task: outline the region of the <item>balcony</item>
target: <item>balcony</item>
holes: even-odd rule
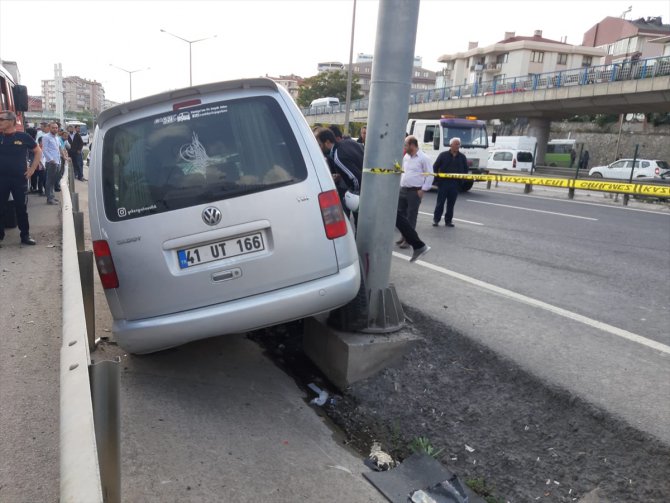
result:
[[[486,72],[496,72],[500,71],[502,67],[502,63],[486,63],[484,66],[483,71]]]

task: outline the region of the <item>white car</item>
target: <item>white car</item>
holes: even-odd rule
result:
[[[620,159],[606,166],[600,166],[591,168],[589,172],[590,177],[628,180],[631,176],[631,169],[633,166],[633,159]],[[667,162],[659,160],[637,159],[635,165],[633,172],[633,178],[656,178],[658,179],[670,176],[670,166]]]
[[[487,166],[490,170],[500,170],[523,171],[527,172],[531,171],[533,164],[533,153],[526,151],[511,149],[495,149],[490,151]]]

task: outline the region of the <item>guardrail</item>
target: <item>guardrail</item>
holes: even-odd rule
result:
[[[454,86],[430,89],[411,93],[409,99],[409,105],[464,98],[533,91],[572,86],[584,86],[617,81],[646,79],[670,75],[670,57],[666,56],[611,64],[562,70],[545,73],[519,76]],[[301,109],[304,116],[346,112],[346,104],[342,103],[335,107],[308,107]],[[350,107],[351,111],[368,110],[369,100],[365,98],[351,102]]]
[[[70,166],[61,182],[62,208],[62,292],[63,314],[62,343],[60,356],[60,503],[120,503],[119,411],[118,402],[119,377],[118,362],[104,362],[91,366],[90,349],[94,347],[93,268],[92,252],[84,250],[84,227],[83,213],[79,212],[78,194],[74,193],[74,180]]]

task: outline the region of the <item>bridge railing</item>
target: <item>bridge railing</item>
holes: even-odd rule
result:
[[[533,91],[572,86],[582,86],[627,80],[644,79],[670,75],[670,57],[663,57],[642,59],[604,65],[576,68],[544,73],[510,77],[449,87],[436,88],[410,93],[409,105],[465,98]],[[338,106],[330,107],[302,108],[304,116],[340,113],[346,112],[346,104],[342,103]],[[368,110],[369,102],[368,97],[351,103],[350,111]]]

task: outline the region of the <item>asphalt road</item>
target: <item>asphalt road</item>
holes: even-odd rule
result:
[[[456,205],[455,228],[431,227],[435,193],[426,194],[417,228],[421,237],[433,250],[414,266],[402,260],[393,260],[391,276],[402,302],[421,310],[510,359],[551,385],[564,388],[670,444],[670,219],[669,206],[632,203],[626,208],[603,194],[579,192],[574,201],[567,198],[567,190],[537,189],[530,195],[523,194],[522,186],[511,185],[487,191],[482,183],[469,193],[461,194]],[[405,253],[397,248],[395,255],[402,259]]]

